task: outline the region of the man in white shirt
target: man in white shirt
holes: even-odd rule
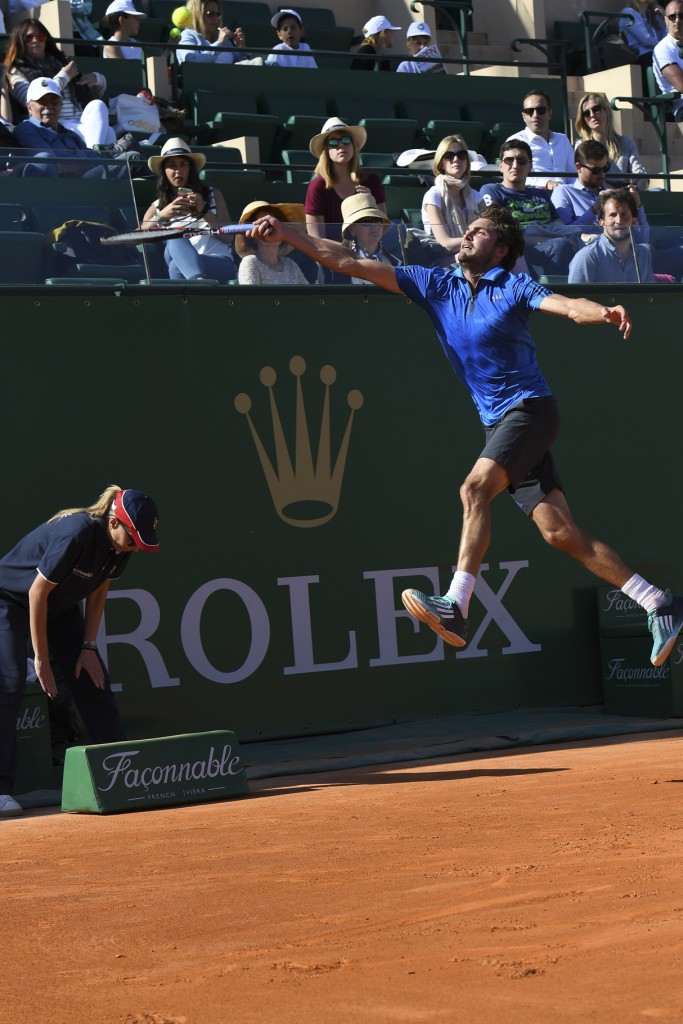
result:
[[[670,0],[665,9],[665,16],[668,33],[655,47],[653,53],[653,71],[658,85],[663,93],[683,92],[683,62],[679,55],[680,48],[683,44],[683,0]],[[672,109],[676,123],[683,121],[683,98],[673,100]]]
[[[527,185],[552,189],[566,180],[571,181],[575,172],[574,152],[570,141],[566,135],[551,131],[549,126],[553,113],[549,97],[541,91],[535,90],[526,95],[522,102],[522,116],[526,127],[511,137],[525,140],[532,149],[534,172],[541,172],[528,179]]]

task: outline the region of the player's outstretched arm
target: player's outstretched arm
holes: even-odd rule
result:
[[[309,236],[269,215],[255,221],[252,229],[246,237],[252,236],[269,243],[286,242],[329,269],[350,276],[360,278],[392,292],[401,293],[396,281],[393,267],[373,260],[356,259],[346,247]]]
[[[579,325],[598,324],[613,324],[619,328],[626,340],[629,336],[633,325],[626,309],[620,305],[608,307],[584,298],[571,298],[557,294],[553,294],[543,299],[539,307],[542,312],[570,319]]]

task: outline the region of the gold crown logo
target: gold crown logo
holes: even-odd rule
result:
[[[301,379],[306,371],[305,359],[295,355],[290,361],[289,368],[296,381],[294,461],[292,461],[273,388],[277,379],[276,371],[270,366],[262,367],[259,376],[261,384],[268,389],[275,451],[275,468],[255,427],[250,413],[252,405],[251,397],[243,392],[234,397],[236,411],[246,416],[256,449],[278,516],[289,525],[306,528],[322,525],[332,519],[337,511],[355,411],[362,407],[365,398],[359,390],[349,390],[347,397],[350,413],[338,453],[333,465],[331,443],[330,390],[338,375],[332,365],[324,365],[320,371],[320,379],[325,389],[316,460],[314,462]]]

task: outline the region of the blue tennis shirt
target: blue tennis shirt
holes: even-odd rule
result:
[[[525,274],[515,275],[499,267],[486,271],[474,293],[460,269],[452,270],[408,266],[395,268],[396,281],[401,291],[423,308],[430,316],[447,357],[456,373],[470,393],[484,426],[492,426],[511,408],[526,398],[550,396],[551,392],[537,364],[535,343],[527,325],[529,315],[552,292]]]
[[[106,520],[91,516],[87,513],[75,513],[41,525],[21,539],[13,549],[0,560],[0,589],[20,605],[28,609],[28,592],[38,572],[47,580],[57,585],[48,596],[48,613],[62,612],[76,605],[99,587],[105,580],[119,578],[131,556],[127,553],[118,553],[113,549],[107,533]]]

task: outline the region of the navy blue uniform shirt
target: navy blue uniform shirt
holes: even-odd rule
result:
[[[47,580],[57,585],[48,596],[48,613],[62,612],[76,605],[99,587],[105,580],[118,578],[124,570],[130,555],[116,552],[108,536],[106,519],[92,516],[87,513],[74,513],[43,524],[21,539],[15,547],[0,560],[0,590],[23,607],[28,608],[28,592],[38,572]]]

